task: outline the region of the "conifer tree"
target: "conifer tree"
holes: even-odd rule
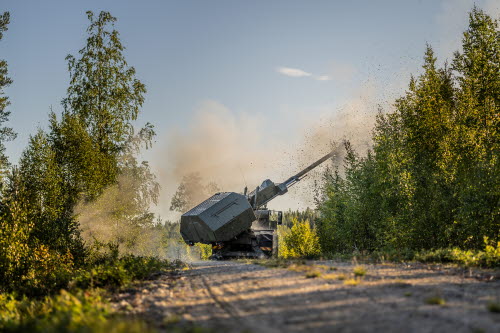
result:
[[[10,103],[8,98],[4,92],[4,88],[10,85],[12,81],[8,76],[8,72],[7,61],[0,59],[0,183],[3,180],[6,169],[9,165],[8,159],[5,153],[5,142],[15,139],[16,135],[11,127],[2,126],[6,121],[7,123],[10,113],[7,109]],[[10,21],[10,16],[9,12],[4,12],[0,17],[0,41],[2,40],[4,32],[8,30],[8,25]]]

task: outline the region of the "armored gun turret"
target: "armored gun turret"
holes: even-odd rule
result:
[[[213,258],[222,259],[237,257],[249,257],[254,258],[267,257],[278,250],[275,232],[277,224],[281,224],[282,213],[277,211],[277,221],[271,221],[271,211],[266,208],[267,203],[276,197],[287,193],[289,188],[305,177],[307,173],[333,156],[333,151],[290,178],[281,183],[276,184],[268,179],[254,190],[247,194],[246,187],[243,194],[232,192],[223,192],[217,193],[182,215],[181,220],[180,232],[185,242],[190,245],[197,243],[213,244]]]

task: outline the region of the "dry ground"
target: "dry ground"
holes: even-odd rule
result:
[[[500,306],[500,271],[476,271],[419,264],[364,264],[366,275],[356,279],[353,272],[357,264],[327,261],[308,263],[309,267],[297,266],[289,268],[269,268],[245,262],[208,262],[192,263],[192,268],[174,276],[165,275],[119,294],[114,301],[114,307],[142,317],[161,331],[169,331],[173,328],[187,329],[194,327],[212,329],[218,332],[333,332],[500,332],[500,313],[489,311],[488,304],[493,302]]]

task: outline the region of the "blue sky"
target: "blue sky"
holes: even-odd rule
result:
[[[11,12],[11,25],[0,45],[0,58],[8,60],[10,75],[15,82],[6,91],[12,103],[10,124],[19,134],[17,140],[6,145],[12,162],[16,163],[31,134],[39,127],[46,128],[50,106],[58,113],[69,79],[65,57],[68,53],[75,54],[84,45],[87,22],[85,10],[107,10],[118,18],[116,25],[126,49],[126,59],[136,68],[138,78],[146,84],[148,91],[139,124],[149,121],[155,124],[158,134],[158,149],[152,153],[157,165],[168,164],[172,132],[188,140],[198,113],[209,103],[216,104],[235,120],[251,118],[257,120],[260,146],[278,141],[283,149],[293,149],[300,140],[298,134],[311,119],[333,116],[369,88],[371,92],[361,105],[373,110],[376,104],[389,105],[393,99],[403,92],[410,73],[419,73],[426,42],[432,44],[442,63],[459,46],[461,33],[467,26],[467,11],[473,7],[474,1],[269,1],[105,1],[36,1],[2,0],[0,8]],[[474,3],[498,18],[499,1],[485,0]]]

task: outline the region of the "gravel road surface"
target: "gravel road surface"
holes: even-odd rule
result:
[[[418,264],[363,264],[327,261],[315,262],[284,268],[270,268],[241,261],[218,262],[206,261],[193,263],[191,268],[176,275],[164,275],[121,293],[113,300],[113,306],[122,311],[144,318],[153,326],[162,331],[169,331],[173,328],[187,329],[195,327],[221,332],[453,332],[500,332],[500,313],[494,311],[495,304],[500,307],[500,271],[461,270],[456,268]]]

